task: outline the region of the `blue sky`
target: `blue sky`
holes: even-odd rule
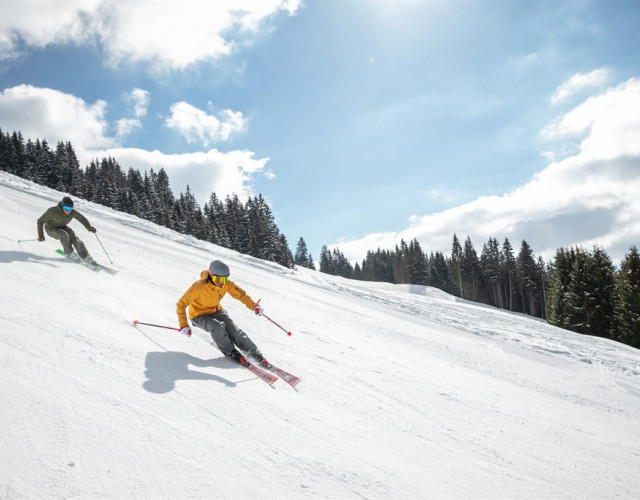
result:
[[[207,3],[192,1],[159,3],[99,0],[44,2],[0,0],[0,126],[3,131],[21,130],[27,137],[72,141],[82,161],[111,154],[125,167],[167,169],[176,195],[189,183],[202,205],[211,193],[263,194],[271,203],[277,222],[293,248],[302,235],[316,260],[321,246],[337,244],[352,259],[362,259],[367,251],[417,237],[424,250],[450,252],[451,235],[470,236],[478,251],[489,237],[510,238],[516,247],[524,237],[537,253],[549,258],[558,246],[601,244],[617,259],[640,240],[639,210],[634,193],[640,192],[640,84],[639,35],[640,3],[629,1],[530,2],[326,1],[268,0]]]

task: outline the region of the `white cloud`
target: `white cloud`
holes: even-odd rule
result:
[[[174,129],[184,136],[186,140],[190,143],[194,142],[198,140],[206,146],[216,142],[228,140],[233,135],[246,129],[246,121],[242,113],[229,110],[224,110],[219,113],[219,118],[209,114],[202,110],[182,101],[171,105],[171,116],[167,119],[165,123],[168,128]]]
[[[138,88],[134,88],[123,96],[124,101],[128,103],[131,107],[131,113],[135,118],[123,118],[116,121],[116,137],[117,143],[121,143],[130,135],[135,131],[142,128],[142,123],[140,119],[146,116],[150,99],[149,91]]]
[[[99,0],[67,0],[63,2],[44,2],[36,0],[1,0],[2,14],[0,18],[0,61],[20,56],[18,47],[22,43],[32,47],[41,48],[51,44],[78,43],[84,43],[93,38],[85,20],[96,14],[98,6],[103,2]]]
[[[409,241],[416,237],[426,251],[440,251],[449,256],[453,232],[464,240],[468,234],[479,251],[490,236],[502,240],[507,236],[517,249],[522,239],[526,239],[536,254],[551,258],[558,247],[579,244],[589,247],[595,244],[603,246],[615,260],[619,260],[632,244],[640,244],[640,127],[640,79],[634,78],[585,101],[545,129],[549,140],[571,133],[578,144],[576,153],[561,160],[551,163],[524,185],[505,195],[482,197],[463,205],[441,212],[412,218],[408,228],[398,232],[372,234],[357,240],[338,242],[340,249],[351,260],[363,259],[367,250],[378,248],[392,248],[402,239]]]
[[[191,191],[202,206],[213,191],[221,198],[234,193],[241,198],[254,194],[252,186],[252,178],[264,169],[269,158],[256,159],[253,152],[242,150],[223,152],[213,149],[203,152],[176,154],[166,154],[157,150],[151,151],[134,148],[114,148],[104,150],[87,152],[78,156],[80,161],[85,163],[96,157],[114,157],[125,171],[131,166],[141,171],[153,169],[157,172],[160,168],[164,168],[169,176],[173,192],[177,196],[189,184]]]
[[[163,167],[168,172],[175,195],[183,191],[188,183],[197,199],[202,204],[207,201],[210,193],[214,191],[221,197],[234,193],[242,197],[253,194],[252,181],[255,175],[263,173],[269,158],[256,159],[253,152],[240,150],[224,152],[213,149],[202,152],[183,154],[166,154],[160,151],[148,151],[140,149],[118,147],[119,141],[141,125],[138,119],[122,119],[115,122],[116,137],[108,136],[109,124],[105,117],[106,102],[101,100],[91,105],[74,96],[50,89],[22,85],[5,90],[0,95],[0,114],[2,121],[3,132],[21,131],[25,139],[46,139],[54,147],[58,141],[71,142],[82,167],[94,159],[109,156],[116,158],[124,171],[131,167],[144,171],[152,168],[156,171]],[[228,123],[235,123],[230,113],[224,115]],[[272,173],[266,172],[266,177],[271,178]]]
[[[8,131],[19,130],[26,137],[44,139],[53,144],[59,141],[70,141],[85,148],[102,148],[114,146],[116,141],[106,136],[108,125],[105,115],[107,104],[103,99],[90,104],[77,97],[47,88],[40,88],[29,85],[20,85],[4,90],[0,95],[0,114],[3,128]]]
[[[610,71],[606,68],[601,68],[586,74],[578,73],[569,79],[569,80],[558,87],[551,98],[552,105],[557,105],[566,101],[585,90],[600,88],[608,83],[611,77]]]
[[[595,159],[612,158],[627,154],[638,154],[640,150],[640,143],[637,139],[640,126],[640,95],[638,91],[639,79],[632,79],[618,86],[588,99],[545,128],[542,133],[543,138],[550,140],[568,137],[585,137],[580,144],[580,156]]]
[[[271,17],[279,12],[295,14],[301,5],[299,0],[239,0],[227,2],[193,0],[171,1],[140,0],[133,2],[118,0],[67,0],[63,2],[43,2],[39,0],[27,0],[15,1],[1,0],[3,14],[0,20],[0,60],[18,57],[20,44],[39,48],[52,44],[97,42],[101,44],[110,64],[116,65],[123,61],[150,63],[155,70],[177,70],[206,59],[215,59],[232,53],[235,47],[233,39],[238,33],[245,39],[262,31]]]
[[[142,125],[139,119],[121,119],[116,122],[116,136],[119,142],[124,140],[128,136],[137,129],[141,129]]]
[[[125,100],[133,106],[133,113],[136,118],[140,118],[146,116],[150,100],[150,96],[148,91],[138,88],[134,88],[130,93],[125,96]]]

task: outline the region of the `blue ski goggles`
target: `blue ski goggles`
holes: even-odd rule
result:
[[[67,212],[71,212],[73,209],[73,207],[71,207],[63,205],[62,207],[63,211]]]

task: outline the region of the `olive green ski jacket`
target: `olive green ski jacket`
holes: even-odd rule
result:
[[[87,230],[90,230],[91,226],[88,220],[81,213],[74,209],[70,213],[66,214],[62,209],[61,202],[59,204],[48,209],[37,221],[38,236],[42,238],[44,237],[43,227],[47,224],[47,227],[57,229],[65,227],[74,219],[78,220]]]

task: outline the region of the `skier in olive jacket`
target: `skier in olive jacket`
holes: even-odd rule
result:
[[[61,241],[64,251],[66,255],[73,258],[74,248],[83,260],[92,264],[96,264],[84,244],[76,235],[74,231],[68,226],[72,219],[77,219],[89,232],[96,233],[96,228],[92,226],[86,218],[81,213],[74,209],[74,202],[70,197],[66,196],[55,206],[48,209],[37,221],[38,241],[45,241],[44,231],[53,238]]]
[[[187,320],[186,310],[189,306],[189,317],[194,325],[210,333],[213,340],[223,354],[243,364],[247,363],[245,357],[237,350],[236,346],[258,362],[266,366],[270,363],[265,360],[255,344],[242,330],[238,328],[220,304],[221,300],[227,292],[257,314],[262,316],[263,308],[258,304],[243,290],[234,283],[228,279],[230,272],[229,267],[221,261],[216,260],[211,263],[209,269],[202,271],[200,280],[196,281],[184,294],[177,303],[177,313],[181,333],[191,337],[191,329]]]

